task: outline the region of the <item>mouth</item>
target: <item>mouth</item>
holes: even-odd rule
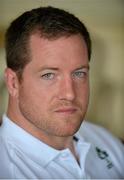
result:
[[[61,108],[54,111],[57,113],[70,115],[68,114],[73,114],[78,110],[75,108],[69,107],[71,108],[67,107],[69,108]]]

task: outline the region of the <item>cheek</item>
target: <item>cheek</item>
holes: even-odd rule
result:
[[[19,101],[23,103],[24,104],[26,105],[24,106],[29,106],[30,108],[33,107],[31,108],[36,110],[34,111],[46,111],[50,103],[52,96],[51,91],[48,89],[44,90],[44,89],[37,86],[36,86],[32,88],[28,86],[29,87],[25,87],[24,89],[24,87],[20,89],[19,96]]]
[[[31,119],[34,119],[36,122],[39,116],[40,117],[42,113],[46,111],[46,100],[43,99],[46,99],[40,96],[42,95],[37,94],[37,92],[33,90],[29,91],[31,92],[25,91],[21,91],[19,98],[19,106],[20,110],[24,117]]]
[[[87,81],[87,83],[80,85],[76,87],[76,91],[77,97],[78,97],[82,99],[83,97],[83,99],[86,98],[86,100],[89,96],[89,84]]]
[[[89,85],[84,85],[86,86],[82,85],[84,86],[78,88],[76,93],[77,95],[77,99],[76,97],[77,104],[78,102],[82,110],[87,110],[87,109],[89,102]]]
[[[25,81],[22,82],[19,87],[18,98],[18,104],[20,109],[27,114],[32,114],[32,116],[36,116],[36,114],[40,116],[43,113],[48,113],[48,111],[51,101],[53,95],[53,91],[49,88],[47,88],[38,80],[37,82],[37,79],[32,79],[34,80],[28,78],[26,79],[25,77]]]

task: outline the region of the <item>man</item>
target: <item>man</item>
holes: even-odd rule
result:
[[[76,133],[80,127],[84,119],[88,104],[89,94],[89,64],[91,53],[91,42],[89,34],[85,26],[74,15],[59,9],[51,7],[44,7],[35,9],[25,13],[12,22],[6,33],[6,51],[7,67],[5,71],[5,79],[9,94],[9,99],[7,113],[3,117],[2,124],[0,130],[0,178],[18,178],[61,179],[106,178],[120,178],[124,177],[124,149],[121,143],[101,128],[84,121],[80,132]]]

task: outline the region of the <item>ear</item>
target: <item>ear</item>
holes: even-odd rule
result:
[[[5,71],[4,75],[6,84],[8,91],[11,96],[16,97],[18,96],[19,83],[18,78],[16,74],[12,69],[8,68],[6,68]]]

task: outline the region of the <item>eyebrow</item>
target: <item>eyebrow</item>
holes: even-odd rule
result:
[[[88,69],[89,71],[90,67],[89,65],[84,65],[80,67],[75,69],[76,70],[84,69]]]
[[[44,66],[45,67],[41,67],[39,70],[39,72],[42,71],[47,70],[51,70],[56,71],[60,69],[56,67]]]

